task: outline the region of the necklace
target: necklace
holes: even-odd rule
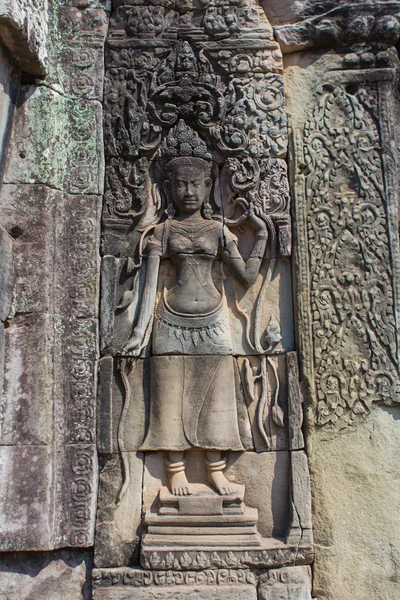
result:
[[[202,223],[195,225],[193,225],[181,222],[173,221],[171,224],[177,232],[181,231],[183,233],[193,241],[198,235],[201,231],[206,230],[214,226],[213,222]]]

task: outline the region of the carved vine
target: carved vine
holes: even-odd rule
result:
[[[379,132],[370,106],[365,103],[366,96],[375,97],[362,90],[355,95],[348,93],[341,87],[336,87],[323,95],[304,131],[304,150],[308,174],[306,181],[308,212],[308,235],[311,288],[311,303],[317,397],[317,412],[319,424],[351,422],[354,415],[369,412],[373,401],[390,405],[399,400],[398,370],[391,261],[389,250],[387,212],[380,154]]]

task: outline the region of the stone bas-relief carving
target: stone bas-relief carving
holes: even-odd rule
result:
[[[390,548],[398,547],[397,512],[392,510],[393,497],[398,497],[398,467],[391,457],[398,435],[398,351],[396,298],[398,293],[398,211],[396,163],[398,138],[395,102],[398,57],[394,49],[384,43],[349,43],[355,40],[349,37],[347,47],[286,55],[286,82],[288,109],[292,117],[292,196],[297,240],[295,260],[299,326],[299,347],[305,387],[309,401],[308,420],[309,459],[313,494],[313,527],[317,549],[313,567],[313,593],[317,598],[341,600],[349,597],[348,581],[352,581],[352,596],[360,600],[367,598],[397,598],[399,583],[392,576],[392,566],[400,561],[397,554],[392,563]],[[398,15],[398,4],[382,3],[360,5],[359,19],[341,19],[341,29],[358,28],[369,11],[371,28],[382,14],[381,8]],[[384,532],[384,545],[377,554],[375,547],[377,531]],[[350,517],[341,521],[343,513]]]
[[[250,571],[311,562],[312,554],[308,473],[301,432],[302,404],[294,345],[290,269],[291,238],[289,193],[285,161],[287,138],[280,52],[261,8],[255,4],[237,5],[134,6],[119,2],[111,16],[106,57],[105,112],[106,184],[103,215],[102,348],[99,406],[99,448],[103,463],[98,510],[96,552],[96,597],[130,597],[127,586],[141,587],[138,577],[144,577],[143,597],[158,597],[157,585],[166,571],[167,588],[178,584],[180,597],[192,597],[191,583],[209,586],[203,597],[225,597],[225,583],[219,569],[228,569],[229,581],[236,581],[238,597],[256,597],[257,576]],[[256,484],[257,474],[262,480],[270,493],[260,493]],[[112,591],[104,591],[103,576],[115,581]],[[163,598],[179,594],[165,589]],[[131,567],[140,561],[143,571]]]
[[[21,77],[16,64],[27,71],[16,108],[1,193],[0,380],[5,375],[0,411],[2,468],[0,549],[7,552],[0,562],[0,587],[8,599],[53,595],[88,598],[94,525],[96,520],[94,599],[311,599],[310,566],[313,559],[310,484],[302,430],[303,376],[317,535],[313,593],[321,600],[348,600],[348,580],[355,600],[397,597],[396,518],[398,367],[396,299],[398,273],[396,148],[391,92],[394,88],[400,8],[399,2],[267,1],[262,8],[254,1],[154,2],[71,0],[64,2],[3,2],[0,37],[13,56],[0,52],[4,79]],[[106,164],[102,246],[101,345],[97,435],[96,430],[99,209],[103,183],[103,102]],[[296,301],[292,303],[290,203],[286,164],[287,138],[285,96],[290,104],[295,245]],[[104,43],[109,10],[111,14],[103,82]],[[297,322],[300,368],[295,350],[293,313]],[[100,488],[97,508],[96,441],[99,455]],[[286,56],[287,95],[283,89],[282,49]],[[10,122],[14,97],[2,107]]]

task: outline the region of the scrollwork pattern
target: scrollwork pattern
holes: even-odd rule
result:
[[[382,172],[379,131],[373,115],[364,103],[365,90],[351,95],[341,87],[334,87],[323,95],[304,131],[304,141],[308,219],[309,260],[311,283],[311,304],[314,345],[314,362],[317,392],[317,420],[320,425],[352,422],[355,415],[369,412],[374,401],[389,405],[399,401],[397,346],[395,328],[393,278],[389,247],[387,210]]]

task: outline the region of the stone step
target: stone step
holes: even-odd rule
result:
[[[173,535],[190,535],[194,536],[205,535],[237,535],[235,534],[243,535],[245,534],[252,535],[258,532],[255,525],[247,526],[241,526],[235,527],[231,526],[213,527],[194,526],[192,527],[183,525],[167,526],[159,525],[161,526],[148,526],[148,534]]]
[[[242,535],[234,534],[208,535],[199,536],[185,535],[155,535],[147,533],[143,539],[143,549],[147,551],[149,546],[154,546],[155,549],[163,549],[163,546],[170,548],[183,547],[187,549],[196,549],[202,547],[215,548],[217,547],[228,548],[257,547],[261,546],[261,537],[256,533],[250,535],[246,534]]]
[[[149,511],[146,513],[145,520],[146,525],[163,525],[182,526],[198,526],[200,521],[205,526],[215,526],[220,527],[226,525],[234,527],[239,526],[252,525],[256,525],[258,520],[258,514],[257,509],[246,507],[243,514],[204,515],[161,514],[153,513]]]

